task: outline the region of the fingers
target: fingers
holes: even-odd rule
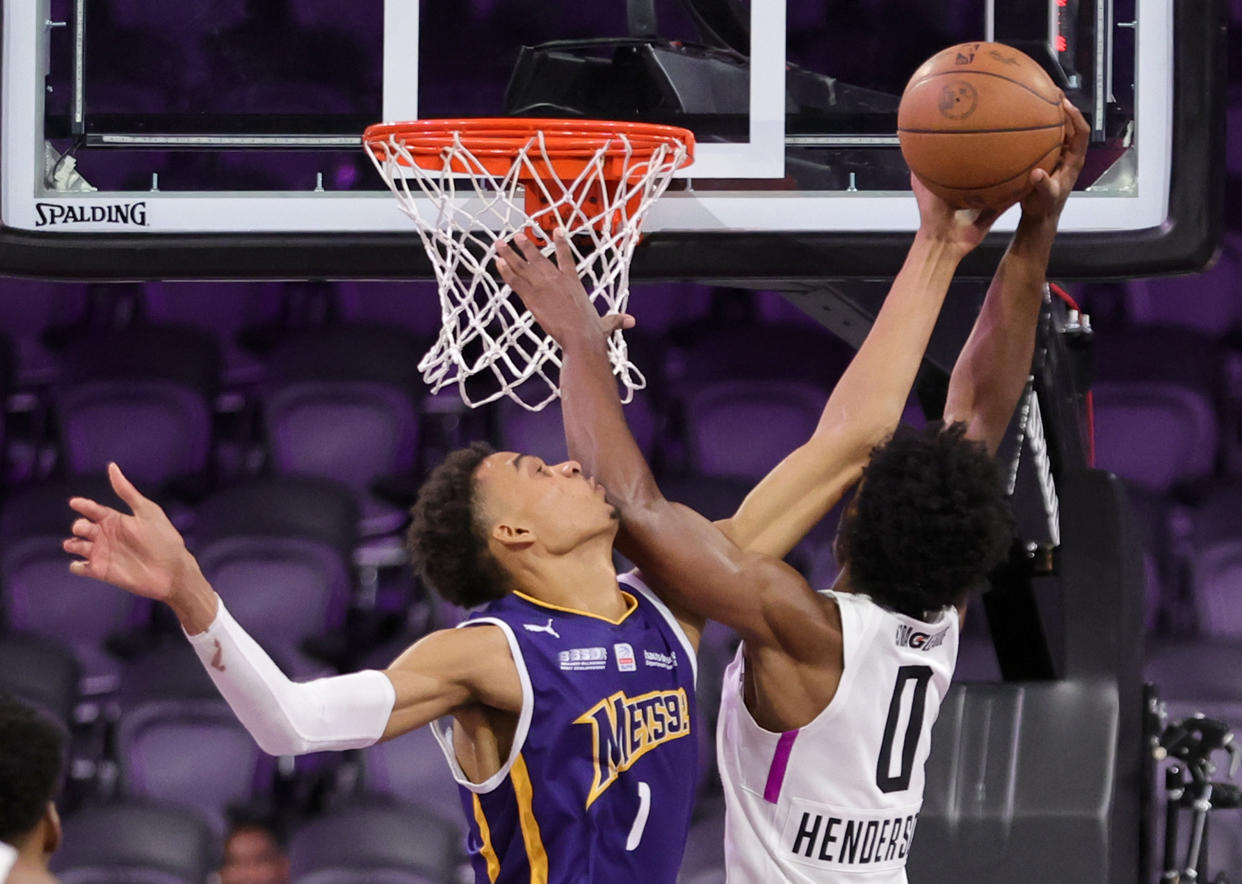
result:
[[[94,545],[91,541],[83,539],[79,537],[63,540],[62,547],[65,552],[80,557],[84,559],[88,559],[92,550]]]
[[[519,231],[514,236],[511,241],[513,248],[520,254],[521,258],[527,261],[533,261],[540,256],[539,251],[524,233]]]
[[[117,511],[86,498],[74,497],[68,501],[69,507],[93,522],[97,523],[112,515],[119,515]]]
[[[91,562],[84,560],[76,560],[69,563],[69,570],[74,574],[80,576],[101,579]]]
[[[600,324],[603,331],[608,335],[620,330],[627,330],[633,328],[636,324],[636,320],[632,315],[626,314],[608,314],[600,317]]]
[[[1055,185],[1053,180],[1049,173],[1039,167],[1032,170],[1030,177],[1030,182],[1032,189],[1040,194],[1051,198],[1055,198]]]
[[[577,275],[576,262],[569,241],[568,235],[562,227],[553,232],[553,241],[557,259],[558,268],[563,272],[571,272]]]
[[[1066,123],[1066,146],[1070,159],[1070,164],[1075,164],[1080,169],[1084,162],[1090,131],[1090,127],[1082,113],[1067,99],[1063,99],[1063,107]]]
[[[111,462],[108,466],[108,474],[111,485],[118,497],[126,503],[137,516],[141,510],[145,510],[153,503],[143,496],[122,472],[117,464]]]
[[[99,530],[99,526],[95,523],[87,519],[79,519],[74,522],[71,530],[76,537],[83,538],[87,540],[93,540],[97,537]]]

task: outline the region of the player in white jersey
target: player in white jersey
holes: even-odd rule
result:
[[[623,519],[619,547],[683,616],[711,617],[737,630],[744,640],[725,678],[717,751],[727,800],[726,857],[730,881],[899,884],[916,827],[932,726],[952,676],[960,624],[969,597],[1003,555],[1013,531],[994,454],[1029,375],[1047,265],[1059,217],[1085,158],[1088,127],[1076,109],[1064,102],[1069,123],[1063,159],[1051,175],[1032,172],[1034,190],[1022,200],[1022,217],[951,377],[942,426],[895,431],[938,311],[959,262],[985,235],[995,214],[958,213],[914,181],[921,226],[871,331],[834,390],[814,433],[755,488],[731,519],[714,524],[663,497],[625,424],[606,354],[604,328],[575,276],[568,248],[558,241],[558,268],[518,236],[497,262],[502,275],[565,350],[561,378],[565,426],[571,453],[602,481]],[[861,484],[837,534],[840,577],[832,591],[816,592],[781,559],[861,477]]]

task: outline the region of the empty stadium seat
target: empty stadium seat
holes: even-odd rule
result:
[[[292,836],[289,848],[293,881],[304,884],[440,884],[454,881],[463,858],[456,826],[409,806],[382,804],[359,804],[340,809],[306,824]]]
[[[211,335],[196,329],[167,326],[135,326],[130,329],[76,333],[62,352],[62,377],[52,392],[65,474],[101,473],[110,461],[119,462],[133,481],[160,484],[179,477],[205,475],[212,464],[212,403],[219,384],[219,355]]]
[[[62,884],[203,884],[213,866],[212,832],[206,821],[193,812],[179,807],[143,802],[128,801],[82,809],[63,820],[64,841],[60,849],[51,856],[51,868]]]
[[[139,626],[149,620],[150,602],[100,582],[72,574],[68,568],[69,558],[60,546],[77,514],[66,506],[70,494],[81,494],[127,511],[100,477],[83,477],[76,480],[29,487],[12,494],[0,508],[0,584],[5,618],[8,628],[53,637],[69,645],[83,668],[83,691],[94,694],[116,689],[122,664],[104,648],[106,639]]]
[[[193,547],[204,574],[238,620],[273,657],[285,664],[293,677],[323,674],[326,667],[303,652],[302,641],[342,630],[352,587],[351,554],[355,539],[357,508],[350,488],[316,476],[264,478],[225,488],[203,501],[196,513]]]
[[[421,382],[416,368],[419,350],[416,339],[397,329],[361,324],[311,330],[282,345],[273,355],[270,376],[261,393],[264,425],[271,465],[277,474],[322,476],[344,483],[354,492],[361,508],[360,532],[365,536],[387,534],[399,529],[407,517],[404,511],[375,499],[368,490],[371,483],[384,475],[412,470],[417,461],[419,434],[416,400]]]
[[[217,834],[223,834],[226,824],[226,809],[232,803],[246,800],[271,780],[273,766],[223,700],[168,700],[144,703],[125,712],[117,724],[116,739],[122,790],[126,796],[190,808],[207,820]]]

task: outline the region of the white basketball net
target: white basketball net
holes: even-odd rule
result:
[[[440,152],[438,170],[420,168],[398,135],[389,135],[380,154],[368,143],[366,151],[416,227],[435,269],[443,322],[437,341],[418,364],[433,393],[456,383],[464,403],[473,408],[505,396],[536,412],[559,396],[560,347],[535,324],[522,302],[493,270],[497,244],[521,230],[565,227],[583,285],[601,313],[624,313],[629,292],[629,267],[644,214],[669,185],[674,171],[686,163],[687,146],[677,141],[658,146],[651,155],[635,156],[626,135],[616,134],[586,159],[581,175],[559,184],[541,179],[552,167],[542,131],[532,133],[505,175],[492,174],[462,141],[461,133],[453,133],[452,143]],[[647,382],[628,358],[625,341],[619,331],[609,341],[608,354],[626,403]],[[612,150],[614,163],[618,145],[623,145],[626,174],[620,182],[605,181],[605,155]],[[545,204],[530,213],[525,206],[525,185],[539,188]],[[494,381],[468,383],[473,377],[490,374]],[[546,238],[540,251],[552,255],[554,245]]]

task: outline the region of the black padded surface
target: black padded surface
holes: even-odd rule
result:
[[[967,684],[954,686],[943,704],[933,734],[933,750],[927,766],[924,803],[908,866],[910,884],[947,884],[968,881],[974,884],[1047,884],[1051,882],[1104,882],[1109,880],[1111,803],[1115,786],[1119,707],[1116,688],[1108,681],[1091,682]]]

